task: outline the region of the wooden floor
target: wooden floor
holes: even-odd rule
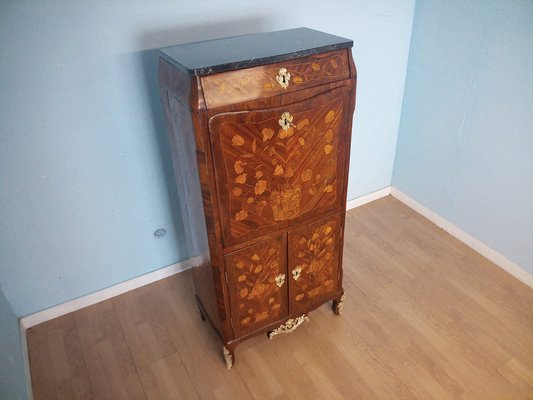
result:
[[[200,319],[194,300],[190,272],[185,272],[38,326],[27,331],[34,399],[434,399],[533,399],[533,291],[393,198],[388,197],[348,212],[344,265],[344,286],[347,297],[343,316],[335,317],[328,304],[311,313],[309,322],[291,334],[278,336],[271,342],[264,335],[245,342],[236,349],[236,365],[229,371],[225,368],[221,353],[221,343],[209,325]]]

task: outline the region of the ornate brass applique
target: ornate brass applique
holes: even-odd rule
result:
[[[223,355],[225,360],[226,366],[228,370],[232,368],[233,362],[232,356],[228,349],[224,346],[223,347]]]
[[[298,280],[301,274],[302,269],[301,266],[298,265],[295,269],[292,270],[293,279],[296,281]]]
[[[275,282],[276,280],[276,285],[279,287],[283,286],[285,279],[285,274],[281,274],[277,276],[276,275]]]
[[[337,306],[337,307],[339,314],[342,314],[343,311],[345,298],[345,294],[343,294]]]
[[[293,126],[292,122],[293,120],[293,116],[288,112],[284,112],[281,116],[278,122],[282,129],[286,131],[292,126]]]
[[[310,320],[309,319],[305,314],[303,315],[293,319],[289,319],[286,323],[271,331],[267,333],[267,337],[271,340],[272,340],[274,336],[283,333],[290,333],[292,332],[299,326],[304,322],[308,322]]]
[[[291,76],[289,72],[288,72],[286,68],[280,68],[276,77],[276,81],[281,85],[283,89],[287,89],[289,85],[289,80],[290,82]]]

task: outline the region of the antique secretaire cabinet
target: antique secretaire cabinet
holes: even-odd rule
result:
[[[221,337],[226,364],[229,369],[235,359],[234,350],[238,343],[253,335],[265,332],[270,339],[279,333],[292,331],[308,318],[307,313],[331,300],[335,314],[341,313],[344,297],[342,282],[342,253],[352,118],[355,104],[356,69],[351,54],[352,41],[306,28],[283,31],[242,36],[170,47],[162,50],[159,65],[159,77],[176,177],[179,187],[181,211],[188,234],[188,247],[194,257],[193,275],[201,316],[209,320]]]

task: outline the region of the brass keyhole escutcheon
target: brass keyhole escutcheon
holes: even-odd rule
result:
[[[275,278],[276,284],[279,287],[283,286],[285,279],[285,274],[280,274]]]
[[[300,267],[302,266],[297,266],[296,268],[292,270],[292,275],[294,280],[297,281],[301,275],[302,268]]]
[[[286,131],[292,126],[294,126],[292,123],[293,119],[293,115],[292,117],[289,112],[284,112],[281,116],[278,122],[282,129]]]
[[[291,76],[289,72],[288,72],[286,68],[280,68],[276,77],[276,80],[280,85],[283,89],[287,89]]]

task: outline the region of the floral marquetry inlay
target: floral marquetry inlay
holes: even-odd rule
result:
[[[349,73],[348,64],[344,52],[334,52],[324,55],[317,55],[304,59],[300,59],[280,64],[273,64],[205,76],[202,81],[206,103],[209,109],[226,104],[232,104],[265,96],[272,96],[347,78]]]
[[[228,276],[228,281],[234,329],[239,334],[250,332],[260,325],[283,318],[287,311],[287,286],[285,282],[285,251],[282,237],[270,240],[239,250],[226,256],[226,269]]]
[[[255,229],[294,219],[321,208],[330,209],[340,203],[338,176],[341,167],[337,158],[343,111],[343,97],[332,97],[326,102],[299,104],[279,109],[234,113],[223,117],[224,122],[216,123],[216,116],[212,120],[211,125],[217,132],[217,142],[215,146],[215,155],[224,166],[224,171],[217,171],[222,182],[220,188],[228,192],[221,197],[230,210],[224,233],[234,239],[250,236]]]
[[[293,300],[290,312],[298,312],[310,304],[318,304],[336,292],[338,280],[338,245],[340,230],[340,221],[338,217],[319,221],[289,234],[289,267],[295,268],[293,274],[297,274],[298,278],[291,284],[290,296]]]

